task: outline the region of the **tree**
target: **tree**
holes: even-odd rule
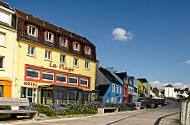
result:
[[[157,97],[158,95],[159,97],[159,91],[156,86],[154,89],[153,87],[153,91]]]

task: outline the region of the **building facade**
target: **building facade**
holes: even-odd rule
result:
[[[138,98],[138,81],[134,76],[133,78],[134,87],[133,96],[133,102],[137,102]]]
[[[13,96],[12,93],[13,92],[14,92],[15,81],[16,63],[16,53],[17,39],[16,24],[15,12],[8,6],[10,5],[1,1],[0,2],[0,97],[9,97]]]
[[[143,87],[145,88],[145,98],[150,98],[150,93],[151,87],[149,83],[146,78],[139,78],[141,79],[137,79],[142,83],[143,83]]]
[[[129,103],[128,102],[128,91],[127,78],[127,72],[118,72],[120,73],[116,73],[120,78],[121,79],[123,80],[123,104]]]
[[[133,78],[134,77],[129,77],[128,75],[128,103],[132,103],[133,101],[133,99],[134,88],[133,81],[134,83]]]
[[[120,83],[117,79],[116,77],[115,79],[115,75],[113,75],[111,71],[102,67],[97,66],[96,75],[96,90],[99,90],[100,101],[104,103],[121,104],[122,104],[123,91],[123,87],[122,83]]]
[[[167,97],[172,98],[176,98],[176,94],[174,92],[174,88],[171,84],[167,84],[169,85],[165,86],[165,97],[166,97],[169,98]]]
[[[15,80],[14,91],[12,91],[12,97],[17,98],[28,98],[30,102],[42,104],[63,103],[75,103],[79,102],[82,103],[95,100],[95,81],[96,59],[96,48],[89,40],[84,37],[74,33],[66,30],[61,27],[55,25],[36,17],[31,14],[28,14],[15,8],[13,9],[16,14],[17,33],[14,29],[14,37],[9,37],[6,32],[6,38],[10,38],[16,40],[15,49],[12,50],[13,47],[8,48],[8,44],[6,50],[14,54],[15,58],[7,57],[7,59],[15,59],[17,63],[16,62],[15,70],[11,67],[10,73],[15,72]],[[1,57],[5,57],[2,53],[0,50]],[[4,33],[6,31],[0,31],[0,33],[3,32]]]

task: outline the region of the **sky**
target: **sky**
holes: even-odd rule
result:
[[[145,77],[151,84],[154,87],[162,88],[166,85],[170,83],[176,88],[181,88],[190,87],[190,6],[190,0],[113,0],[55,0],[51,1],[39,0],[34,0],[30,1],[26,0],[3,0],[10,4],[11,8],[15,7],[25,12],[30,13],[40,18],[83,36],[87,37],[96,47],[97,58],[100,62],[100,65],[104,67],[112,67],[119,72],[127,71],[129,76],[134,76],[137,78],[141,78]]]

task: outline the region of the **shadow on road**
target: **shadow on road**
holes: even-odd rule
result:
[[[179,114],[179,112],[175,113],[174,113],[166,115],[162,117],[158,118],[154,125],[159,125],[160,122],[163,118],[174,115]]]

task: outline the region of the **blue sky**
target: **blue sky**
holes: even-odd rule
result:
[[[146,77],[149,82],[153,85],[161,88],[166,84],[171,83],[176,87],[190,87],[190,60],[190,35],[190,1],[186,0],[181,1],[179,0],[108,0],[55,0],[51,2],[50,1],[36,0],[29,1],[23,0],[15,0],[13,1],[3,0],[9,3],[12,8],[14,7],[48,21],[54,24],[61,26],[66,29],[86,37],[97,46],[97,58],[103,67],[113,67],[118,71],[127,71],[129,75],[137,77]]]

